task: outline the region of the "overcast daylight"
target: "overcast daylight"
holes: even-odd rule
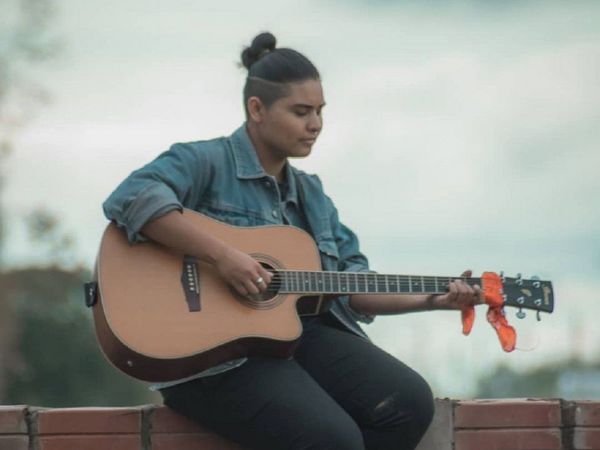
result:
[[[66,0],[56,3],[48,24],[48,34],[60,42],[56,57],[22,70],[46,91],[48,98],[12,137],[12,151],[2,159],[4,183],[1,192],[5,232],[1,263],[10,268],[47,264],[49,256],[29,240],[24,221],[32,211],[42,209],[58,217],[61,229],[73,237],[72,251],[63,263],[69,267],[80,265],[91,270],[106,221],[100,206],[120,181],[176,142],[188,142],[229,135],[245,121],[241,95],[246,73],[237,66],[242,50],[259,31],[272,31],[281,46],[299,50],[313,61],[321,73],[325,101],[323,130],[309,157],[291,163],[306,172],[319,174],[327,194],[334,199],[342,221],[356,232],[372,269],[380,273],[455,276],[470,268],[476,277],[485,271],[504,271],[506,275],[536,276],[554,282],[555,313],[516,319],[514,309],[506,309],[508,320],[518,331],[517,350],[505,354],[486,319],[484,307],[479,307],[472,334],[463,337],[459,312],[442,311],[381,317],[363,328],[376,344],[417,370],[430,382],[436,397],[470,398],[477,395],[477,383],[502,365],[518,373],[574,359],[597,367],[599,360],[600,268],[600,133],[600,3],[589,1],[426,2],[321,0],[242,2],[107,0],[100,2]],[[3,27],[18,19],[17,2],[1,0]],[[600,383],[584,395],[600,397]]]

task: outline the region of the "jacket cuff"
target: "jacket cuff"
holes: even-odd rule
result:
[[[148,222],[165,214],[173,210],[183,211],[183,207],[176,197],[174,192],[168,187],[162,184],[157,183],[150,185],[139,193],[129,205],[123,214],[123,223],[117,219],[117,225],[125,229],[130,243],[134,243],[147,241],[148,239],[140,233],[141,228]]]

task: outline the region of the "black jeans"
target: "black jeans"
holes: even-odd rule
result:
[[[366,340],[347,331],[332,316],[325,315],[304,320],[304,333],[293,359],[251,358],[241,367],[213,376],[202,378],[161,390],[165,404],[177,412],[248,448],[260,450],[271,449],[329,449],[333,450],[392,449],[414,449],[430,424],[433,414],[433,398],[430,388],[421,376],[404,364]]]

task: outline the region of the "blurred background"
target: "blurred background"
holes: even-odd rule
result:
[[[600,2],[512,1],[405,2],[388,0],[266,0],[261,2],[184,0],[106,0],[99,2],[36,0],[0,0],[0,143],[1,147],[0,262],[0,402],[46,406],[136,404],[160,401],[143,383],[128,379],[105,361],[96,345],[90,311],[83,306],[82,282],[89,280],[102,231],[107,224],[100,205],[122,179],[174,143],[230,135],[243,121],[241,93],[245,74],[237,65],[241,51],[259,31],[273,31],[281,46],[295,48],[309,57],[321,71],[326,100],[324,130],[310,157],[292,163],[306,171],[319,174],[345,222],[357,233],[374,270],[385,273],[455,276],[470,267],[476,275],[489,270],[553,280],[557,310],[538,322],[531,313],[521,321],[507,308],[508,319],[518,330],[518,350],[504,354],[481,308],[471,336],[462,336],[458,312],[430,312],[378,318],[365,329],[376,343],[423,374],[439,397],[560,397],[570,399],[600,399],[600,221],[600,27]]]

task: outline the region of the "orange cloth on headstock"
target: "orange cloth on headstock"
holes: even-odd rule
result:
[[[503,311],[502,280],[496,273],[490,272],[484,272],[482,276],[482,286],[484,293],[485,301],[489,306],[487,317],[488,321],[496,331],[501,345],[504,351],[509,352],[514,351],[516,344],[516,332],[514,328],[509,325]],[[461,309],[461,316],[464,335],[468,335],[472,328],[475,318],[475,309],[472,305]]]

